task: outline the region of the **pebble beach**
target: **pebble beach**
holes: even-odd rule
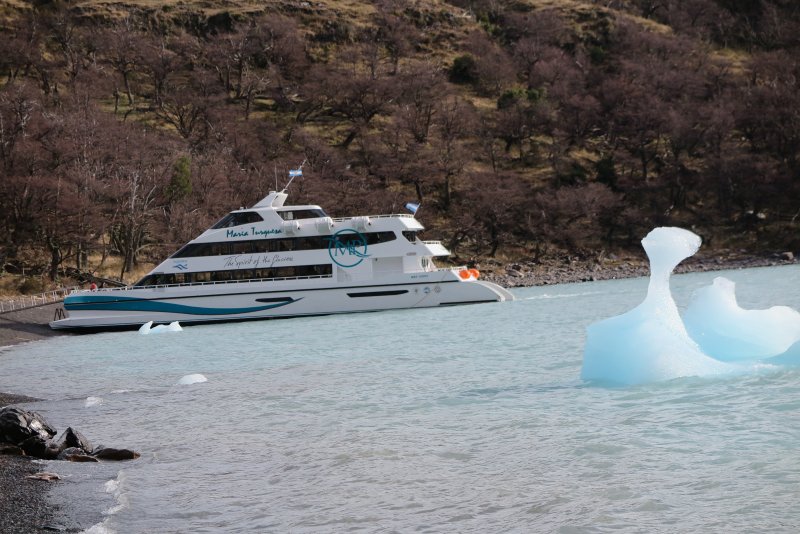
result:
[[[37,463],[26,457],[0,455],[0,532],[7,534],[21,534],[59,531],[67,533],[71,530],[59,526],[57,522],[58,509],[46,500],[51,482],[26,477],[42,471],[42,464]],[[59,304],[52,304],[0,316],[0,360],[2,356],[2,348],[20,343],[39,340],[56,335],[47,324]],[[0,407],[15,405],[25,408],[25,403],[37,400],[26,396],[9,394],[0,392]]]

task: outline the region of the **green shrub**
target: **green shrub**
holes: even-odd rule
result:
[[[472,55],[465,54],[455,58],[449,73],[449,79],[452,83],[461,84],[475,84],[478,80],[476,62]]]
[[[182,156],[176,160],[173,166],[173,172],[166,192],[168,199],[172,202],[178,201],[190,195],[192,191],[190,160],[189,156]]]

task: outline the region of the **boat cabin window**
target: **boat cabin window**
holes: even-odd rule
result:
[[[402,233],[405,238],[412,244],[417,242],[417,236],[419,232],[420,231],[403,231]]]
[[[277,212],[282,219],[287,220],[291,220],[306,219],[326,217],[325,212],[321,209],[301,209],[297,210],[285,210]]]
[[[318,264],[316,265],[306,265],[253,269],[226,270],[182,273],[158,273],[148,275],[135,284],[135,287],[143,287],[183,283],[190,284],[212,282],[243,281],[282,278],[305,277],[332,277],[332,264]]]
[[[225,256],[243,254],[253,254],[271,252],[280,252],[327,249],[333,246],[361,245],[365,239],[367,246],[396,240],[396,233],[389,231],[381,232],[368,232],[361,234],[338,234],[336,243],[331,243],[331,236],[316,236],[289,238],[281,238],[205,243],[190,243],[184,246],[170,257],[175,258],[202,257],[215,256]]]
[[[229,214],[224,217],[211,228],[213,229],[228,228],[238,226],[245,224],[249,224],[263,221],[263,218],[256,212],[235,212]]]
[[[146,286],[168,285],[176,283],[175,280],[175,274],[171,273],[154,273],[146,276],[134,285],[137,287]]]

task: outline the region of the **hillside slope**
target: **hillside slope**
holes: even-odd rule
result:
[[[752,253],[800,249],[800,100],[798,59],[800,9],[779,1],[702,0],[622,1],[489,0],[207,2],[209,1],[135,1],[1,2],[0,75],[0,224],[3,230],[0,264],[4,269],[48,272],[54,279],[65,266],[87,267],[87,261],[119,254],[124,275],[139,263],[161,258],[228,210],[257,201],[290,168],[306,160],[304,180],[293,185],[293,201],[320,203],[335,215],[395,211],[412,199],[422,203],[425,223],[463,262],[494,256],[515,261],[598,256],[638,247],[638,240],[654,225],[681,225],[702,235],[709,250],[732,249]]]

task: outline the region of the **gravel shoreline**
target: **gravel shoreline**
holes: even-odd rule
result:
[[[520,262],[504,265],[498,262],[490,260],[479,263],[475,266],[481,273],[480,279],[497,283],[508,288],[536,286],[649,276],[649,266],[646,256],[620,258],[613,255],[602,259],[583,260],[571,258],[560,261],[551,260],[544,262]],[[715,256],[703,256],[699,254],[686,260],[677,266],[674,272],[679,274],[693,272],[720,271],[796,264],[797,260],[792,253],[785,252],[768,256],[737,256],[733,255]]]
[[[43,470],[43,464],[34,461],[28,457],[0,455],[0,532],[7,534],[18,534],[41,533],[57,531],[70,532],[58,522],[59,507],[48,501],[47,496],[53,482],[25,478]],[[48,338],[58,334],[50,329],[47,324],[58,305],[54,304],[7,314],[0,315],[0,359],[2,359],[2,347]],[[18,405],[25,410],[24,404],[38,400],[30,397],[0,392],[0,407]]]
[[[60,508],[48,501],[47,495],[53,482],[27,478],[28,476],[42,471],[42,464],[34,462],[30,457],[0,455],[0,532],[7,534],[41,533],[67,530],[58,524],[56,519]],[[23,404],[37,400],[29,397],[0,393],[0,407]]]
[[[41,465],[26,457],[0,456],[0,532],[10,534],[42,533],[56,531],[75,531],[59,524],[59,507],[46,500],[51,482],[29,479],[25,477],[40,471]],[[612,257],[589,261],[572,259],[542,263],[522,262],[505,265],[492,259],[474,265],[481,271],[481,278],[510,288],[648,276],[649,270],[646,258],[620,258]],[[2,359],[2,348],[64,334],[50,329],[48,324],[59,304],[51,304],[0,316],[0,359]],[[766,257],[692,257],[678,266],[676,273],[750,268],[792,264],[797,263],[792,254],[784,253]],[[0,392],[0,406],[30,402],[38,399]]]

